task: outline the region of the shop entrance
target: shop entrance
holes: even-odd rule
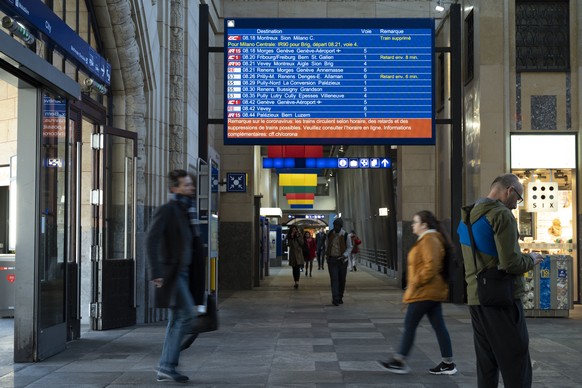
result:
[[[95,151],[97,180],[91,193],[91,201],[95,210],[96,240],[92,250],[93,264],[93,301],[91,305],[91,325],[94,330],[103,330],[134,325],[136,321],[136,301],[135,214],[136,210],[135,195],[135,169],[137,150],[137,133],[108,127],[101,127],[102,132],[93,134],[92,146]]]

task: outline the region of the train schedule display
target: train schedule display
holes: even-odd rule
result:
[[[434,144],[434,19],[233,19],[225,18],[225,126],[224,143],[228,145],[310,144]]]

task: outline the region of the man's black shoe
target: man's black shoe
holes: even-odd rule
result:
[[[180,383],[185,383],[190,379],[186,376],[181,374],[174,370],[174,371],[165,370],[163,369],[159,369],[158,372],[157,377],[157,381],[160,382],[172,381]]]
[[[335,300],[333,300],[332,303],[334,306],[337,306],[341,303],[339,301]]]

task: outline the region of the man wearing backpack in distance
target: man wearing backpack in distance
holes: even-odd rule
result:
[[[443,268],[446,246],[453,246],[444,228],[430,211],[424,210],[419,212],[413,217],[412,230],[419,238],[409,251],[407,258],[407,287],[402,301],[408,305],[404,323],[404,331],[402,335],[398,352],[389,361],[380,361],[379,364],[393,373],[402,374],[407,374],[411,371],[406,361],[412,347],[417,327],[423,316],[427,315],[428,319],[436,334],[443,362],[428,371],[432,374],[454,375],[457,371],[453,358],[451,340],[443,318],[441,302],[448,300],[449,288],[443,274]]]
[[[347,233],[343,228],[343,220],[337,217],[333,222],[333,229],[328,233],[326,241],[326,252],[328,268],[330,279],[332,295],[332,304],[336,306],[343,303],[343,296],[345,288],[346,278],[347,273],[348,259],[352,249],[351,239],[347,239]]]

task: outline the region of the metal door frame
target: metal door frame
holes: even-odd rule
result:
[[[136,179],[137,175],[135,169],[137,158],[137,133],[106,126],[99,126],[99,132],[93,135],[94,165],[94,178],[92,194],[92,203],[94,210],[94,242],[92,252],[93,274],[93,294],[91,306],[91,326],[93,330],[104,330],[132,325],[136,324],[137,294],[136,284],[137,278],[136,247],[136,217],[137,213],[136,194]],[[131,140],[133,148],[133,160],[132,193],[133,203],[131,216],[133,220],[131,233],[133,237],[132,246],[133,257],[120,260],[107,258],[107,247],[109,242],[107,238],[107,224],[109,217],[108,213],[110,181],[106,174],[105,164],[108,163],[109,152],[108,147],[108,139],[112,136]],[[132,311],[124,310],[129,316],[121,316],[109,313],[115,306],[109,305],[108,290],[108,275],[124,273],[131,277],[132,296],[131,307]],[[111,317],[116,317],[120,320],[111,320]]]

